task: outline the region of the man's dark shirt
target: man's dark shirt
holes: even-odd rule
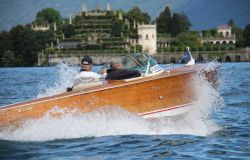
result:
[[[116,70],[109,71],[106,77],[106,80],[119,80],[132,78],[139,77],[141,76],[140,72],[136,70],[119,69],[114,69]]]

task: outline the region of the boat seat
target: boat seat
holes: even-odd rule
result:
[[[74,87],[73,90],[74,91],[82,89],[84,89],[96,86],[104,84],[103,83],[103,81],[96,81],[96,82],[81,84],[80,84]]]
[[[140,79],[147,77],[151,77],[162,73],[164,71],[162,70],[159,71],[155,73],[150,74],[149,73],[146,77],[145,74],[143,74],[139,77],[132,78],[123,80],[126,81],[126,82],[135,80]]]

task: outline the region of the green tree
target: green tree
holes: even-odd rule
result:
[[[243,34],[243,30],[240,28],[236,27],[234,31],[234,32],[236,36],[236,47],[238,48],[245,47],[245,40]]]
[[[233,19],[230,19],[227,24],[233,28],[236,27],[235,23]]]
[[[47,8],[43,9],[37,13],[36,18],[36,23],[43,24],[50,24],[55,22],[59,23],[61,19],[61,17],[59,11],[56,10],[52,8]]]
[[[10,30],[9,34],[10,33],[11,40],[12,42],[13,50],[16,56],[18,49],[19,51],[18,47],[19,49],[19,44],[17,34],[18,36],[19,32],[20,32],[25,28],[21,25],[18,25],[14,27]]]
[[[8,67],[11,66],[15,66],[16,64],[15,60],[16,62],[15,56],[13,51],[9,50],[7,50],[6,52],[5,50],[3,57],[2,58],[2,62],[1,60],[0,66]]]
[[[181,25],[181,16],[179,14],[175,13],[174,13],[172,18],[171,21],[169,29],[171,34],[171,35],[175,36],[181,32],[180,23]]]
[[[206,30],[202,30],[201,32],[203,37],[211,37],[212,35],[210,31]]]
[[[239,29],[233,19],[230,19],[227,24],[230,26],[231,26],[232,32],[234,35],[238,29]]]
[[[15,61],[8,61],[12,58],[6,58],[9,60],[4,62],[6,64],[0,64],[6,66],[34,66],[34,65],[37,61],[37,52],[42,50],[43,49],[44,49],[53,42],[54,42],[54,34],[52,30],[44,31],[36,31],[32,30],[29,26],[24,27],[20,25],[19,25],[12,28],[9,33],[11,47],[12,48],[8,47],[9,49],[6,48],[5,50],[9,51],[9,50],[13,52],[15,56],[9,56],[11,57],[15,57]],[[5,57],[9,57],[6,55],[10,53],[8,52],[3,54]],[[0,47],[1,45],[2,44],[4,44],[4,46],[8,46],[6,44],[0,42]]]
[[[143,13],[142,14],[143,18],[143,22],[147,24],[150,23],[151,18],[149,14],[145,12]]]
[[[243,30],[236,25],[233,19],[230,19],[227,24],[230,26],[231,26],[232,30],[232,35],[233,33],[236,37],[236,47],[242,48],[240,47],[245,47],[246,43],[245,45],[245,38],[243,34],[244,30]]]
[[[164,11],[160,13],[159,17],[156,19],[157,29],[158,33],[169,33],[169,29],[171,18],[171,12],[169,7],[167,6],[164,10]]]
[[[72,37],[75,33],[74,27],[72,25],[68,24],[69,25],[65,25],[63,29],[63,32],[66,38],[71,38],[71,35]]]
[[[197,32],[183,32],[179,34],[176,38],[176,45],[180,46],[184,48],[184,47],[188,46],[192,48],[197,48],[201,46],[201,44],[199,38],[199,33]]]
[[[209,32],[210,32],[212,37],[214,37],[218,36],[218,33],[216,29],[210,29]]]
[[[16,36],[15,41],[15,49],[16,57],[20,58],[23,66],[33,66],[37,61],[37,55],[35,54],[37,50],[38,46],[38,44],[36,40],[36,36],[35,31],[34,31],[27,27],[26,27],[21,30],[20,30]]]
[[[122,21],[117,19],[113,21],[115,22],[114,23],[112,27],[111,34],[112,36],[119,37],[121,36],[121,32],[123,31],[123,26],[124,26]]]
[[[188,31],[191,25],[191,23],[189,21],[187,16],[183,13],[182,14],[174,13],[173,17],[172,17],[169,29],[171,34],[171,35],[176,36],[181,33],[184,32]]]
[[[4,52],[8,50],[12,50],[13,48],[11,40],[11,37],[9,33],[4,31],[0,33],[0,58],[3,56]]]
[[[246,25],[246,26],[244,30],[243,35],[243,36],[245,40],[245,45],[246,47],[250,47],[250,24]]]
[[[149,17],[148,13],[145,13],[141,12],[140,8],[139,8],[136,6],[134,7],[128,11],[127,15],[131,22],[133,22],[133,20],[134,20],[140,23],[144,22],[145,23],[149,23],[150,21],[150,15]]]
[[[188,17],[186,16],[187,15],[182,12],[181,14],[182,22],[182,28],[184,32],[187,31],[189,31],[189,29],[191,26],[191,22],[190,22]]]
[[[49,30],[47,31],[34,31],[35,36],[35,40],[37,45],[35,49],[36,51],[40,51],[46,48],[47,47],[52,43],[54,43],[54,35],[53,31]]]

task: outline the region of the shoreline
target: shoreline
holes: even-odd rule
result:
[[[17,68],[21,69],[22,68],[26,69],[31,68],[44,68],[49,67],[47,68],[51,67],[55,67],[58,65],[56,64],[48,66],[45,65],[41,66],[21,66],[5,67],[0,67],[0,69],[12,69]],[[232,63],[239,64],[250,63],[250,61],[245,61],[243,62],[220,62],[218,63],[225,64],[234,64]],[[180,63],[168,63],[162,64],[164,63],[159,63],[159,65],[166,65],[170,64],[177,65]],[[93,66],[95,67],[102,66],[101,64],[94,64]],[[210,62],[205,62],[201,63],[195,63],[197,64],[201,64],[208,63]]]
[[[38,57],[38,61],[37,65],[40,66],[46,65],[45,66],[57,64],[61,62],[63,62],[74,65],[78,64],[84,55],[88,55],[92,57],[95,64],[100,65],[110,61],[111,60],[119,59],[123,56],[128,54],[130,53],[119,53],[101,54],[97,54],[93,51],[92,53],[87,53],[84,51],[77,51],[73,52],[68,51],[64,52],[56,52],[52,54],[47,54],[41,53]],[[192,55],[196,61],[196,62],[201,63],[208,62],[212,60],[216,60],[220,62],[250,62],[250,51],[247,47],[246,49],[236,50],[227,50],[221,51],[223,50],[213,51],[193,51],[191,50]],[[167,64],[171,63],[178,64],[183,54],[183,52],[159,52],[156,54],[152,55],[153,58],[157,60],[158,63],[163,64]]]

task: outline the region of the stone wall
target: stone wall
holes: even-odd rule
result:
[[[104,64],[113,60],[119,59],[128,53],[123,54],[119,53],[107,54],[87,54],[81,53],[83,54],[77,54],[79,55],[73,54],[51,54],[47,55],[41,54],[38,56],[38,66],[45,66],[54,65],[63,62],[74,65],[80,63],[82,58],[85,56],[83,55],[89,55],[92,57],[94,64],[101,65],[99,64]]]
[[[69,54],[63,53],[65,54],[50,54],[46,55],[41,53],[38,57],[38,66],[42,66],[53,65],[61,62],[65,62],[69,64],[79,64],[79,63],[84,55],[89,55],[92,57],[95,64],[103,64],[107,62],[109,62],[116,59],[120,59],[123,56],[128,54],[129,53],[125,53],[99,54],[89,54],[85,53],[77,54]],[[223,62],[250,62],[250,50],[239,50],[235,51],[200,51],[192,52],[193,57],[195,58],[197,62],[206,62],[212,60],[217,60]],[[153,55],[153,57],[161,64],[176,63],[180,63],[179,62],[182,56],[182,52],[173,52],[165,53],[167,52],[163,52]]]
[[[236,51],[200,51],[192,52],[192,55],[196,61],[197,62],[207,62],[213,60],[217,60],[221,62],[250,62],[250,51],[246,50],[238,50]],[[159,63],[167,64],[168,63],[179,63],[180,60],[182,56],[182,52],[171,52],[167,53],[165,52],[163,53],[159,53],[156,55],[154,55],[154,57],[158,62]]]

